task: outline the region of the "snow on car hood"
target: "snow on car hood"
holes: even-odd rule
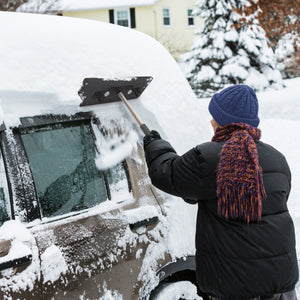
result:
[[[163,136],[171,141],[179,152],[183,152],[196,143],[206,140],[208,136],[209,114],[199,103],[175,61],[160,43],[147,35],[131,29],[102,22],[55,16],[0,12],[0,26],[5,29],[0,32],[1,43],[0,48],[0,117],[9,125],[16,125],[19,117],[49,112],[72,113],[83,109],[78,107],[81,101],[77,93],[85,77],[113,78],[139,76],[153,76],[154,79],[139,99],[130,101],[134,108],[148,126],[161,132]],[[106,111],[110,104],[84,108],[97,110],[107,117],[111,112],[110,108]],[[182,125],[179,130],[173,127],[174,121]],[[130,118],[123,110],[120,116]],[[120,108],[123,103],[116,103],[114,107]],[[182,144],[182,138],[188,138],[187,142]],[[190,130],[191,126],[197,130]]]

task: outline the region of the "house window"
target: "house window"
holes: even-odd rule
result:
[[[164,8],[163,11],[163,25],[168,26],[172,25],[170,23],[170,10],[168,8]]]
[[[109,22],[113,24],[116,24],[127,27],[136,28],[135,8],[133,7],[129,8],[123,9],[110,9],[109,12]]]
[[[193,9],[188,9],[188,26],[194,26],[194,16],[192,15]]]
[[[115,24],[126,27],[130,27],[130,18],[129,9],[121,9],[119,10],[115,10]]]

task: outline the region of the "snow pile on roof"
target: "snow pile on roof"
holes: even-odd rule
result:
[[[129,7],[146,6],[155,4],[158,0],[61,0],[60,5],[61,10],[64,11],[88,10],[97,9],[105,9],[121,7]]]
[[[16,125],[20,116],[31,116],[37,114],[55,112],[68,114],[84,110],[92,110],[104,118],[110,117],[129,120],[132,127],[137,125],[124,108],[123,103],[119,102],[109,104],[79,108],[80,99],[77,93],[85,77],[114,78],[140,76],[150,76],[154,78],[152,82],[137,100],[129,100],[133,107],[150,129],[156,129],[166,138],[173,142],[179,153],[185,151],[191,146],[209,137],[209,115],[206,107],[204,112],[175,61],[163,46],[151,37],[131,29],[102,22],[55,16],[0,12],[0,26],[7,29],[0,32],[1,43],[0,48],[0,101],[3,112],[2,116],[7,125]],[[174,120],[181,126],[174,130]],[[190,130],[188,124],[192,124],[197,130]],[[186,144],[181,141],[184,137],[189,137]]]

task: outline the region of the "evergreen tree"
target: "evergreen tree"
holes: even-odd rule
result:
[[[248,4],[248,0],[203,0],[196,4],[195,15],[206,19],[204,24],[196,34],[197,36],[190,52],[185,55],[185,60],[188,64],[186,72],[186,76],[196,94],[202,97],[207,97],[228,84],[247,84],[256,90],[262,90],[271,86],[276,87],[282,86],[282,79],[279,71],[275,69],[275,57],[272,49],[268,47],[265,31],[260,27],[257,18],[257,12],[246,16],[238,13],[237,9],[243,10],[244,5]],[[248,21],[241,25],[239,19],[246,18]]]

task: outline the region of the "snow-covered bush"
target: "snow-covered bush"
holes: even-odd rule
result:
[[[285,35],[282,39],[281,38],[276,46],[275,54],[277,61],[277,68],[281,71],[283,78],[289,78],[296,77],[300,76],[300,36],[298,35],[289,33]]]
[[[202,96],[209,96],[227,84],[237,84],[241,83],[248,84],[256,90],[263,90],[269,87],[273,87],[277,88],[282,86],[282,78],[280,73],[276,68],[276,60],[272,49],[268,46],[264,31],[259,24],[255,13],[248,16],[238,14],[233,8],[241,8],[245,5],[249,4],[247,0],[203,0],[196,4],[196,8],[194,14],[205,19],[204,25],[197,31],[195,40],[191,50],[183,58],[187,64],[186,73],[186,77],[197,95]],[[238,21],[242,18],[247,18],[251,25],[242,24]]]

